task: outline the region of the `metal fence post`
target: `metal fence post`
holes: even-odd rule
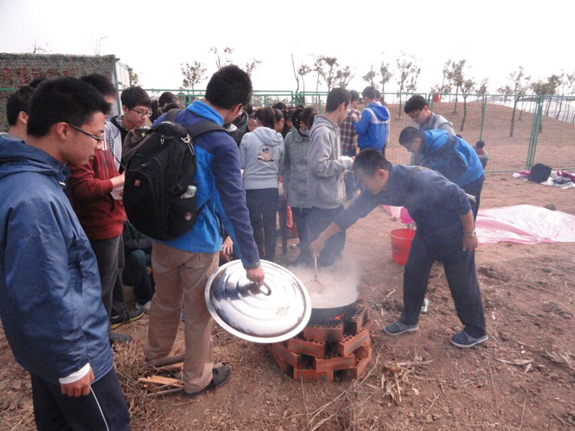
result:
[[[487,102],[487,95],[485,94],[484,93],[483,97],[482,114],[480,127],[480,131],[479,140],[483,140],[483,134],[485,119],[486,110]]]
[[[526,170],[530,170],[534,163],[539,132],[539,126],[541,122],[542,118],[542,109],[544,101],[544,96],[537,96],[537,102],[536,107],[532,124],[528,151],[526,163]]]

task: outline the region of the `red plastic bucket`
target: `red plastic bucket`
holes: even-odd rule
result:
[[[433,97],[433,102],[436,103],[440,102],[441,100],[441,95],[439,94],[434,94]]]
[[[415,230],[403,228],[401,229],[392,230],[389,234],[391,239],[392,252],[392,256],[393,262],[402,266],[406,264],[408,258],[411,245],[413,238],[415,235]]]

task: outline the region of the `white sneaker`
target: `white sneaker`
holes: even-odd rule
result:
[[[144,311],[145,313],[149,313],[150,312],[151,304],[151,300],[142,305],[136,303],[136,309]]]

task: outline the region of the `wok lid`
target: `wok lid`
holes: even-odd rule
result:
[[[216,322],[226,330],[239,338],[258,343],[274,343],[289,339],[301,332],[308,322],[311,314],[311,301],[307,290],[303,284],[293,273],[274,263],[262,260],[261,264],[265,272],[265,284],[259,287],[246,278],[246,272],[240,260],[236,260],[221,266],[208,280],[205,290],[205,298],[208,310]]]

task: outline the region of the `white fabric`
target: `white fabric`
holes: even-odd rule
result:
[[[68,384],[73,383],[81,379],[86,375],[87,375],[90,370],[90,366],[88,362],[87,364],[78,371],[75,372],[66,377],[62,378],[59,378],[60,385],[61,384]]]

